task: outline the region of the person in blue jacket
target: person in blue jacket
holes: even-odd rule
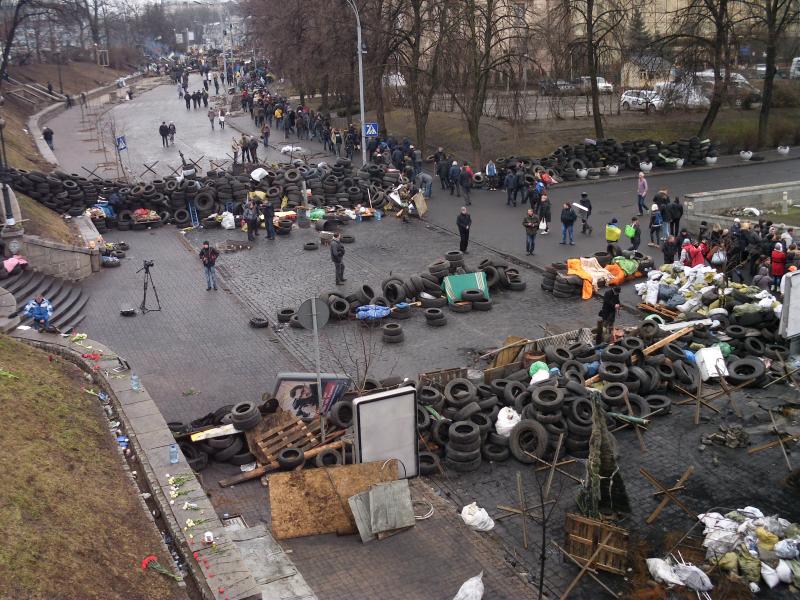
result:
[[[39,294],[25,306],[24,315],[33,319],[34,327],[40,332],[47,329],[53,313],[53,308],[51,304],[43,295]]]

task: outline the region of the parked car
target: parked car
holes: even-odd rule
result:
[[[755,69],[756,77],[759,79],[764,79],[766,75],[767,65],[762,63],[763,64],[756,64]]]
[[[600,93],[605,94],[605,93],[609,94],[613,93],[613,85],[602,77],[596,77],[599,94]],[[591,78],[588,76],[582,76],[580,79],[580,84],[582,91],[589,92],[591,87]]]
[[[625,110],[662,110],[664,103],[663,99],[654,91],[650,90],[628,90],[622,94],[620,99],[621,107]]]
[[[700,87],[681,82],[665,82],[655,84],[655,91],[662,100],[664,106],[685,108],[688,109],[704,109],[709,107],[710,103],[709,98],[704,95]]]
[[[566,95],[575,92],[575,85],[566,80],[561,79],[555,80],[544,79],[539,81],[539,91],[540,95]]]
[[[791,65],[789,71],[789,79],[800,79],[800,57],[796,57],[792,59]]]

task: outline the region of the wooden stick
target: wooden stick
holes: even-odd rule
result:
[[[224,488],[246,481],[258,478],[264,475],[271,470],[277,469],[280,465],[276,462],[271,463],[258,467],[250,471],[235,475],[229,478],[223,479],[218,482],[219,486]],[[343,439],[338,441],[311,449],[303,453],[306,459],[315,457],[323,451],[330,449],[338,449],[342,447],[344,443]],[[345,432],[333,432],[331,435],[341,435]]]
[[[789,378],[795,373],[799,371],[800,371],[800,367],[796,368],[782,376],[765,385],[764,388],[765,389],[778,382],[784,379]]]
[[[702,393],[702,379],[701,377],[699,382],[698,387],[696,398],[696,405],[694,419],[694,424],[695,426],[699,425],[701,413],[701,407],[702,399],[701,401]]]
[[[544,499],[548,498],[550,491],[552,482],[556,468],[557,458],[559,455],[562,445],[564,437],[564,433],[560,433],[559,436],[554,454],[554,458],[550,469],[548,475],[544,491]]]
[[[639,425],[633,423],[634,432],[635,432],[641,448],[642,452],[647,452],[647,448],[646,446],[640,429],[643,428]],[[629,400],[629,395],[626,389],[623,396],[626,407],[629,415],[632,415],[633,413],[632,407]]]
[[[584,576],[591,567],[592,563],[596,560],[597,556],[605,549],[605,546],[612,536],[613,532],[609,531],[604,538],[603,541],[598,544],[597,548],[591,556],[581,568],[578,574],[563,593],[560,598],[560,600],[565,600],[577,584],[580,579]]]
[[[671,342],[676,340],[690,333],[695,329],[691,326],[679,330],[669,335],[655,343],[647,347],[643,350],[643,354],[647,356],[662,348]],[[600,380],[600,375],[596,375],[584,381],[587,387]],[[638,357],[634,356],[631,360],[631,364],[636,364]]]
[[[504,350],[512,348],[517,346],[526,345],[536,340],[524,339],[526,340],[520,340],[504,346],[495,350],[490,351],[483,355],[479,356],[479,360],[482,360],[499,353]]]
[[[572,479],[578,483],[583,485],[583,480],[563,470],[556,467],[556,470],[560,473]],[[523,452],[531,458],[541,463],[547,467],[552,467],[551,463],[548,462],[526,451]],[[552,462],[556,462],[556,459]]]
[[[504,511],[507,513],[494,517],[495,520],[501,520],[516,515],[523,514],[519,508],[506,505],[497,505],[497,509]],[[530,519],[536,520],[532,512],[540,508],[549,504],[555,503],[555,500],[548,500],[541,504],[527,508],[525,513]]]
[[[770,417],[773,428],[773,430],[778,437],[778,441],[788,468],[790,472],[794,469],[793,468],[782,439],[775,420],[771,409],[768,409],[768,413]]]
[[[521,472],[516,472],[516,479],[518,495],[520,505],[522,521],[523,539],[523,544],[525,549],[528,550],[527,523],[527,511],[526,507],[524,489],[523,489]]]
[[[788,435],[784,437],[776,439],[770,442],[763,444],[759,446],[748,449],[748,454],[752,454],[775,447],[779,445],[783,442],[784,443],[800,439],[800,434],[793,435]]]
[[[670,492],[668,488],[658,480],[643,467],[640,467],[640,472],[650,483],[664,492],[665,496],[650,516],[646,520],[646,524],[651,524],[658,516],[663,509],[669,504],[670,500],[683,509],[689,515],[693,517],[695,516],[674,494]],[[673,487],[683,486],[693,472],[694,467],[690,465]]]
[[[614,597],[618,597],[620,594],[612,590],[597,577],[597,570],[588,567],[585,573],[597,583],[607,592]],[[585,566],[577,559],[562,548],[554,541],[550,542],[571,561],[579,567]],[[561,596],[562,600],[567,596]]]

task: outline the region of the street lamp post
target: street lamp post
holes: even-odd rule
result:
[[[357,40],[357,48],[359,76],[360,108],[361,134],[362,164],[366,165],[367,161],[367,153],[365,129],[365,110],[364,87],[363,60],[362,30],[359,12],[355,0],[347,0],[348,5],[352,8],[356,18]]]

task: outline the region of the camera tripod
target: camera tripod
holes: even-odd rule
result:
[[[149,264],[145,261],[142,268],[135,272],[138,274],[144,270],[143,289],[143,297],[139,308],[143,315],[148,312],[161,311],[161,307],[159,298],[155,284],[150,271],[151,264]],[[153,293],[156,300],[157,308],[151,309],[147,307],[147,300],[148,286],[152,286]]]

